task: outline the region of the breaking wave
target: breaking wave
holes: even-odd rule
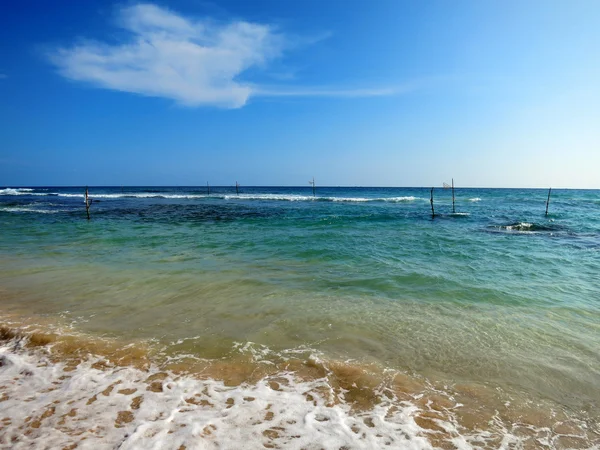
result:
[[[52,214],[62,212],[59,210],[41,209],[37,208],[23,207],[0,207],[0,212],[19,213],[31,213]]]
[[[516,222],[511,224],[495,226],[497,228],[501,230],[523,232],[546,232],[559,231],[560,227],[553,225],[547,225],[535,223],[525,222]]]
[[[27,195],[34,190],[30,188],[6,188],[4,189],[0,189],[0,195]]]
[[[364,202],[411,202],[417,200],[417,197],[412,196],[396,197],[379,197],[375,198],[365,197],[352,197],[310,196],[279,194],[237,194],[235,195],[226,195],[221,198],[229,200],[233,199],[254,200],[267,200],[290,201],[310,201],[333,202],[366,203]]]
[[[151,192],[142,192],[138,193],[134,193],[98,194],[90,193],[92,199],[147,198],[180,199],[214,199],[235,200],[290,201],[347,202],[352,203],[379,202],[388,202],[392,203],[411,202],[417,200],[425,200],[420,198],[412,196],[388,197],[379,197],[375,198],[365,197],[345,197],[317,196],[290,194],[193,194],[175,194]],[[0,190],[0,195],[21,195],[44,196],[55,196],[69,198],[84,198],[84,194],[76,193],[35,192],[31,189],[24,190],[9,189]]]

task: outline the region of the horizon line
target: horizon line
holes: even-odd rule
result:
[[[206,188],[206,185],[134,185],[119,184],[115,185],[20,185],[2,186],[2,189],[39,188],[120,188],[126,187],[131,188],[144,188],[148,187],[161,188]],[[423,185],[421,186],[380,186],[358,185],[318,185],[317,183],[316,188],[362,188],[385,189],[429,189],[433,188],[444,189],[453,189],[440,186]],[[550,186],[544,187],[521,187],[469,186],[456,186],[455,184],[454,189],[519,189],[542,190],[552,189],[553,190],[600,190],[600,187],[596,188],[560,187],[554,187]],[[238,187],[253,188],[301,188],[312,189],[311,185],[249,185],[239,184]],[[226,185],[208,185],[212,188],[235,188],[236,184]]]

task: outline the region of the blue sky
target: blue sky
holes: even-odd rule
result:
[[[0,185],[195,185],[207,182],[219,185],[303,185],[314,176],[320,185],[437,186],[453,177],[460,186],[600,188],[600,1],[418,1],[293,0],[212,2],[192,0],[151,3],[122,2],[22,0],[0,4]]]

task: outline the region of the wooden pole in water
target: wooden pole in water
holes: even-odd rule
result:
[[[549,188],[547,200],[546,207],[545,215],[547,216],[548,214],[548,210],[550,198],[551,192],[551,188]]]
[[[453,210],[453,214],[455,214],[455,200],[454,185],[454,181],[452,177],[452,200]]]
[[[208,181],[207,182],[207,195],[210,195],[210,189]]]
[[[236,180],[236,194],[239,195],[239,184]]]
[[[315,183],[314,176],[311,182],[310,180],[309,183],[310,184],[312,185],[313,197],[317,196],[316,195],[315,188]]]
[[[89,199],[88,191],[88,187],[86,185],[85,194],[85,202],[86,208],[87,220],[90,220],[90,215],[89,210],[91,203],[91,199]]]
[[[431,191],[430,201],[432,213],[432,218],[436,217],[435,216],[434,208],[434,204],[433,195],[434,189],[432,186]]]

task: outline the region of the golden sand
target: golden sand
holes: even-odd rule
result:
[[[14,345],[17,352],[42,353],[49,363],[61,368],[62,374],[50,391],[69,381],[74,372],[87,364],[93,369],[117,374],[115,380],[99,391],[92,393],[76,408],[59,400],[47,405],[35,415],[24,418],[22,423],[15,424],[12,417],[0,417],[0,442],[20,442],[20,434],[30,439],[43,439],[45,423],[74,438],[81,435],[101,435],[106,427],[123,428],[134,422],[147,395],[162,395],[172,382],[189,378],[200,380],[217,380],[227,387],[254,385],[263,381],[275,392],[289,390],[291,379],[300,382],[323,381],[302,394],[305,402],[330,408],[342,405],[355,417],[365,416],[361,426],[351,428],[358,438],[367,430],[378,428],[377,420],[369,413],[382,403],[387,405],[387,419],[408,405],[414,407],[411,417],[419,428],[418,434],[423,437],[433,446],[441,448],[455,448],[454,442],[462,436],[485,436],[470,443],[485,448],[499,448],[508,434],[519,439],[523,448],[536,448],[543,443],[550,448],[589,448],[600,443],[599,417],[597,412],[579,415],[551,404],[500,391],[492,386],[477,384],[449,384],[424,379],[417,376],[384,369],[376,365],[323,360],[316,357],[257,361],[250,354],[238,353],[219,360],[181,359],[174,362],[153,354],[152,347],[144,343],[92,338],[72,332],[64,333],[33,320],[17,322],[14,317],[0,325],[0,342]],[[97,429],[81,429],[75,422],[91,415],[96,402],[103,398],[128,398],[125,409],[118,411],[113,423],[100,423]],[[201,391],[183,398],[180,412],[190,408],[230,408],[236,405],[232,397],[220,406]],[[274,425],[261,432],[268,448],[277,448],[285,429]],[[132,368],[138,371],[139,382],[135,387],[117,378],[119,369]],[[276,415],[268,404],[263,416],[254,418],[259,422],[271,422]],[[0,389],[0,403],[9,399],[8,386],[2,385]],[[208,425],[200,434],[206,437],[216,432]],[[256,401],[255,396],[245,396],[241,402],[250,403]],[[57,408],[61,411],[59,419],[49,420],[58,413]],[[2,435],[7,428],[12,429],[10,436]],[[315,419],[327,422],[328,418],[323,416]],[[29,375],[24,372],[18,376],[25,378]]]

